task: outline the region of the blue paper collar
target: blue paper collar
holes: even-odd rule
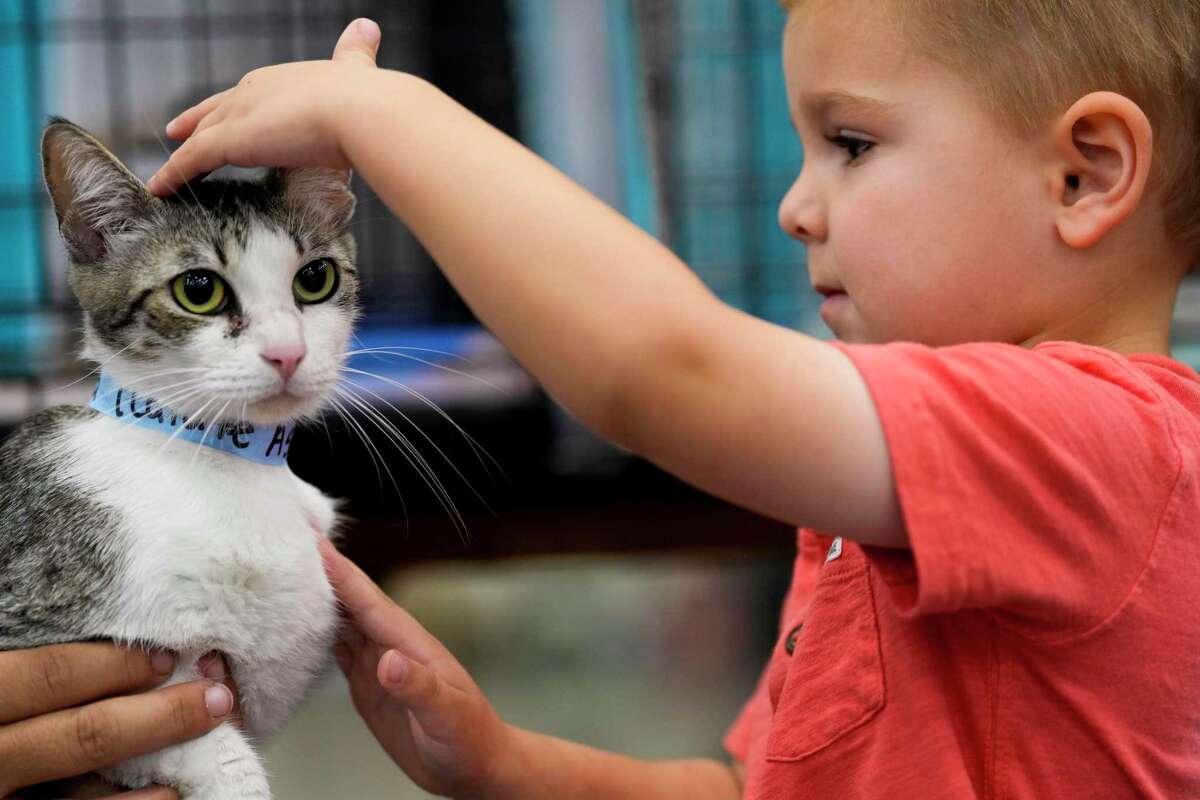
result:
[[[139,397],[137,392],[121,387],[103,370],[89,405],[94,409],[124,423],[159,432],[165,435],[211,448],[261,464],[285,466],[294,430],[294,425],[277,425],[257,429],[250,423],[220,423],[190,422],[188,417],[180,415],[160,405],[151,397]]]

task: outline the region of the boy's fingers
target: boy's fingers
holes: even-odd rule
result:
[[[229,96],[234,88],[230,88],[211,96],[183,112],[167,124],[165,131],[171,139],[182,140],[187,139],[193,132],[200,121],[216,108]]]
[[[211,172],[227,163],[221,149],[214,145],[213,131],[218,129],[210,127],[190,137],[171,155],[166,164],[157,171],[147,183],[148,190],[157,195],[164,196],[174,193],[186,183],[203,173]]]
[[[326,539],[317,543],[324,557],[327,574],[352,624],[367,637],[388,646],[400,646],[417,658],[427,662],[434,658],[449,655],[445,648],[409,614],[393,602],[358,566],[342,555]]]
[[[102,642],[55,645],[26,650],[0,652],[0,675],[5,676],[5,691],[0,694],[0,725],[115,695],[145,690],[163,681],[174,670],[174,655],[165,652],[149,653]]]
[[[343,32],[335,46],[332,56],[332,60],[358,61],[369,66],[375,66],[377,52],[381,39],[381,32],[377,23],[367,18],[360,18],[351,22]]]
[[[408,708],[430,735],[437,737],[443,732],[453,731],[457,722],[449,712],[463,699],[464,693],[447,682],[434,671],[394,650],[389,650],[380,658],[377,668],[377,678],[381,686],[393,697]]]
[[[0,763],[6,767],[0,778],[0,797],[12,790],[89,772],[202,735],[223,722],[232,706],[232,696],[223,685],[203,681],[177,685],[148,693],[118,697],[29,719],[0,728]]]

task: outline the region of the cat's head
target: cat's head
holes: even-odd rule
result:
[[[42,144],[44,174],[70,260],[70,283],[84,310],[84,357],[101,364],[119,383],[178,412],[203,419],[271,424],[315,414],[337,383],[358,308],[356,249],[348,230],[355,202],[345,172],[322,169],[272,170],[259,181],[206,180],[188,185],[171,199],[150,196],[139,179],[90,134],[73,124],[56,118],[45,129]]]

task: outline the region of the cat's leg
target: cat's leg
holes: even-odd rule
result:
[[[138,789],[155,783],[177,788],[183,800],[270,800],[271,795],[264,766],[244,733],[229,723],[224,723],[200,738],[166,748],[155,753],[133,759],[100,772],[104,777],[120,785]]]
[[[242,719],[246,730],[257,739],[267,737],[280,730],[301,698],[305,697],[312,684],[332,661],[331,652],[332,632],[320,642],[296,651],[289,659],[256,659],[250,664],[234,656],[229,659],[230,669],[235,683],[238,687]]]
[[[271,797],[264,765],[245,734],[231,723],[224,723],[202,737],[170,746],[159,751],[135,758],[101,771],[104,778],[134,789],[157,783],[176,788],[184,800],[267,800]],[[175,672],[164,686],[195,680],[201,676],[197,668],[198,654],[180,654]]]

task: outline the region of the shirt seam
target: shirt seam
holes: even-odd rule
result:
[[[997,626],[1026,640],[1042,646],[1060,646],[1074,644],[1096,634],[1111,624],[1126,607],[1141,584],[1158,545],[1163,521],[1179,488],[1183,467],[1183,456],[1172,416],[1166,409],[1173,400],[1159,384],[1102,348],[1087,347],[1089,351],[1105,358],[1117,366],[1136,381],[1148,387],[1163,408],[1163,418],[1175,457],[1175,473],[1168,491],[1160,508],[1150,536],[1150,542],[1141,566],[1126,592],[1113,609],[1101,619],[1082,631],[1075,631],[1062,636],[1040,636],[1006,623],[997,616],[997,612],[991,609],[987,612]],[[1055,347],[1062,348],[1060,344],[1048,344],[1047,349]]]

